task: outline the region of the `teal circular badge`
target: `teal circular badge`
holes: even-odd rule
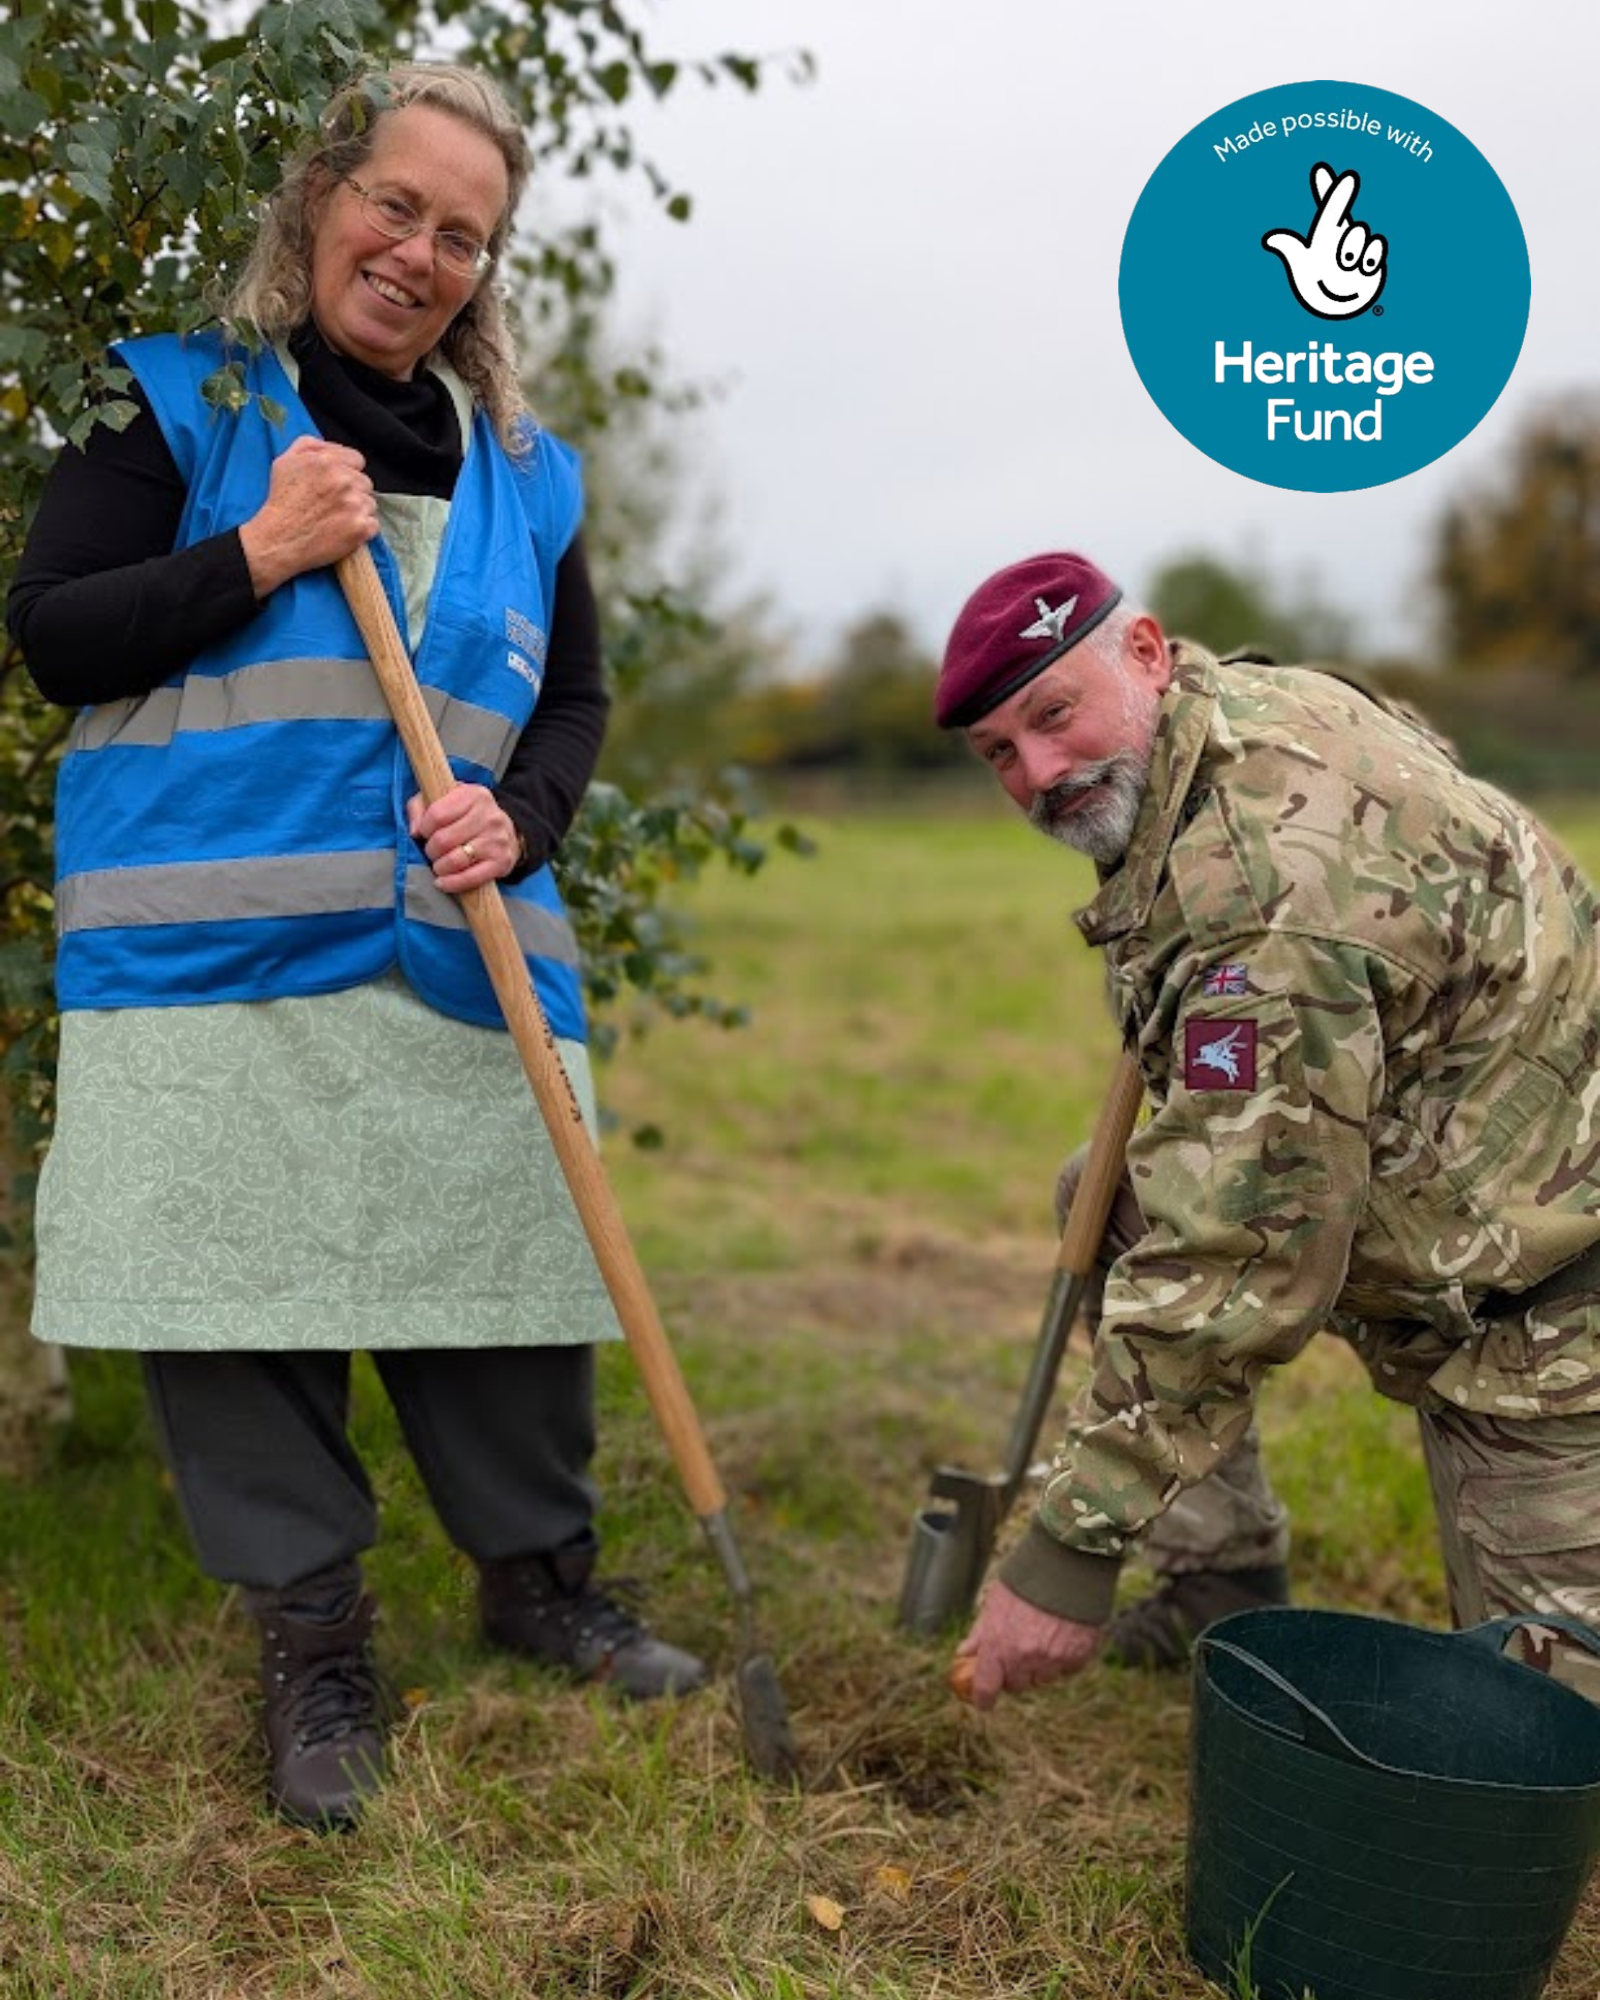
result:
[[[1239,99],[1197,125],[1161,160],[1138,201],[1125,236],[1118,286],[1124,332],[1136,370],[1159,409],[1188,440],[1220,464],[1265,484],[1302,491],[1345,492],[1401,478],[1445,454],[1479,423],[1508,381],[1524,339],[1531,291],[1527,247],[1514,206],[1493,168],[1461,132],[1419,103],[1366,85],[1319,81],[1284,84]]]

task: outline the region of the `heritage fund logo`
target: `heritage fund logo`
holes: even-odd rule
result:
[[[1256,92],[1201,122],[1166,155],[1143,190],[1125,236],[1119,285],[1122,320],[1131,358],[1153,400],[1184,437],[1224,466],[1263,483],[1303,491],[1344,491],[1386,483],[1431,463],[1468,435],[1496,400],[1514,368],[1526,327],[1530,282],[1525,240],[1511,199],[1483,154],[1452,125],[1420,104],[1373,87],[1343,82],[1303,82]],[[1464,300],[1460,274],[1469,269],[1483,279]]]

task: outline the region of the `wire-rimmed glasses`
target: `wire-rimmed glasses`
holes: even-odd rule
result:
[[[429,228],[408,202],[395,193],[369,189],[348,175],[345,182],[357,195],[367,222],[380,233],[394,240],[407,240],[419,235],[431,236],[436,262],[457,276],[481,278],[493,261],[488,247],[470,234],[453,228]]]

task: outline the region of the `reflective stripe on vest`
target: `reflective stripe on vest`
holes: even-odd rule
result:
[[[64,878],[57,887],[56,910],[58,932],[335,913],[343,910],[389,908],[393,901],[394,855],[386,849],[285,857],[249,857],[198,862],[166,863],[84,872]]]
[[[109,702],[83,712],[72,729],[71,750],[93,752],[112,746],[161,748],[182,732],[216,732],[264,723],[305,720],[361,720],[388,723],[389,712],[370,662],[325,658],[298,658],[248,665],[223,674],[189,674],[180,686],[161,686],[143,696]],[[505,716],[430,686],[421,691],[447,752],[502,777],[520,732]]]
[[[504,905],[523,953],[575,968],[580,961],[574,930],[565,918],[546,908],[519,900],[514,895],[505,897]],[[428,866],[415,863],[407,868],[405,888],[405,916],[418,922],[454,930],[466,930],[469,921],[459,899],[440,889]]]
[[[313,916],[393,907],[394,856],[389,849],[283,857],[251,857],[217,861],[159,864],[80,873],[59,884],[56,926],[63,932],[170,924]],[[552,911],[509,896],[504,902],[522,952],[569,966],[578,964],[577,944],[570,924]],[[468,919],[457,898],[440,889],[426,864],[408,865],[405,883],[405,915],[413,921],[451,930],[465,930]]]

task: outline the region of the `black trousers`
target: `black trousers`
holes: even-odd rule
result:
[[[332,1566],[352,1562],[378,1539],[378,1515],[371,1484],[348,1436],[350,1357],[347,1353],[160,1353],[142,1357],[152,1415],[200,1565],[212,1578],[260,1590],[279,1591]],[[577,1346],[373,1352],[372,1357],[442,1526],[455,1544],[479,1563],[594,1541],[595,1490],[589,1471],[595,1445],[593,1349]]]

